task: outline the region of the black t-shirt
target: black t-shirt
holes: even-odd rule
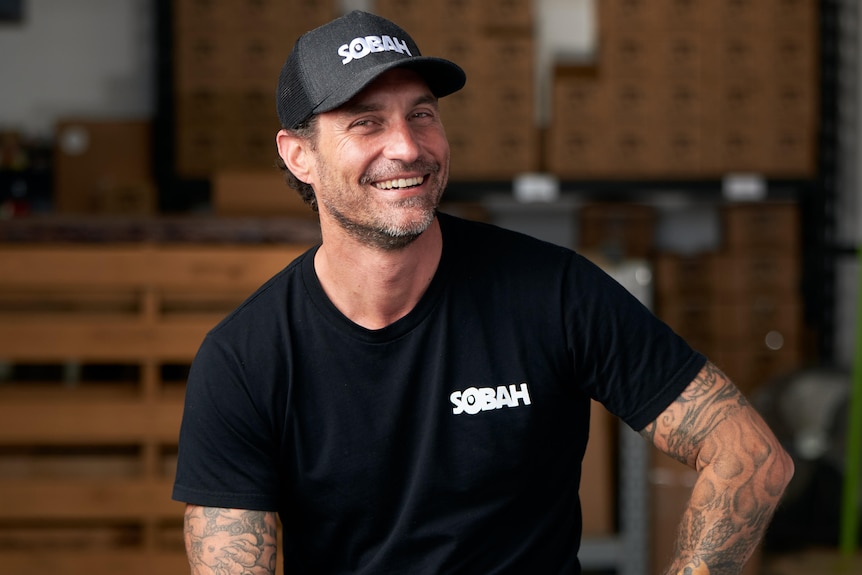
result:
[[[362,328],[344,317],[326,297],[313,270],[313,249],[288,265],[208,334],[193,364],[187,389],[174,498],[197,505],[278,511],[284,527],[283,546],[287,571],[302,574],[580,573],[577,553],[582,528],[578,492],[582,458],[588,437],[590,398],[596,399],[637,430],[660,414],[694,377],[705,361],[615,281],[574,251],[499,228],[439,214],[444,246],[440,265],[426,293],[408,315],[379,331]]]

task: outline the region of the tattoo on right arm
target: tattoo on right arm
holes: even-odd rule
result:
[[[236,573],[247,575],[274,575],[276,566],[277,532],[275,513],[270,512],[187,505],[184,518],[184,540],[192,575],[226,575]]]

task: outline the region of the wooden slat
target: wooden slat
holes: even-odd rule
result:
[[[0,274],[0,289],[39,286],[71,287],[128,288],[147,286],[161,289],[172,288],[200,289],[202,285],[214,290],[255,287],[285,267],[309,246],[301,245],[261,246],[203,246],[97,245],[17,245],[0,247],[0,269],[15,272]]]
[[[203,313],[168,319],[155,323],[148,323],[137,317],[107,317],[103,315],[78,315],[71,317],[37,314],[26,316],[0,315],[0,359],[23,361],[43,360],[65,360],[138,361],[149,358],[156,358],[167,361],[188,361],[192,359],[205,335],[226,314]]]
[[[0,388],[0,447],[5,448],[5,476],[0,475],[0,520],[10,541],[38,540],[53,529],[74,530],[81,541],[102,541],[103,547],[73,550],[73,546],[30,552],[25,544],[17,550],[0,549],[0,572],[63,575],[130,575],[188,573],[180,528],[184,504],[171,500],[172,472],[183,407],[182,385],[162,381],[161,366],[173,363],[189,365],[206,333],[247,296],[306,249],[305,245],[237,246],[140,243],[124,245],[0,244],[0,361],[15,365],[133,364],[139,366],[135,382],[87,382],[66,390],[63,381],[78,381],[64,373],[59,382],[55,371],[21,371]],[[124,537],[123,525],[136,525],[136,542],[111,538]],[[46,380],[43,385],[29,380],[28,372]],[[136,549],[115,546],[134,544]]]
[[[177,442],[183,406],[182,399],[147,402],[131,399],[110,399],[100,400],[91,398],[87,401],[32,401],[9,399],[0,403],[0,444],[12,445],[33,444],[46,444],[65,445],[98,443],[110,445],[118,445],[149,440],[172,444]]]
[[[181,551],[136,551],[130,550],[81,552],[51,549],[50,551],[44,549],[37,551],[8,551],[0,550],[0,563],[4,573],[32,573],[58,575],[188,575],[189,568],[185,553]]]
[[[25,520],[29,521],[50,520],[138,520],[142,518],[152,519],[179,520],[183,517],[184,504],[171,500],[172,479],[127,479],[113,478],[109,480],[95,479],[52,479],[0,479],[0,521]]]

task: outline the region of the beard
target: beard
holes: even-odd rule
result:
[[[342,193],[318,197],[321,203],[344,231],[364,245],[387,251],[403,249],[415,241],[434,222],[447,177],[447,171],[435,162],[419,160],[410,164],[405,164],[389,170],[378,170],[367,173],[359,182],[368,186],[371,182],[389,179],[389,173],[417,172],[427,174],[423,185],[431,185],[430,193],[401,199],[381,205],[369,203],[368,197],[362,192],[350,191],[347,185],[341,186],[328,174],[321,180],[325,189],[341,189]]]

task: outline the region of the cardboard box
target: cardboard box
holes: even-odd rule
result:
[[[213,166],[213,171],[222,168],[240,168],[266,170],[275,166],[278,155],[275,139],[278,126],[268,122],[263,124],[253,123],[248,123],[240,125],[227,135],[227,144],[229,151],[229,159],[218,166]]]
[[[735,304],[729,303],[722,303],[714,306],[712,315],[714,319],[715,337],[717,344],[726,347],[780,349],[785,346],[798,348],[802,338],[802,305],[798,298],[781,294],[773,298],[766,295],[741,301]]]
[[[719,347],[710,351],[710,358],[736,385],[745,396],[751,397],[760,389],[776,379],[797,371],[807,363],[806,358],[799,345],[784,344],[780,349],[771,349],[764,344],[748,349]]]
[[[58,122],[56,133],[54,209],[61,213],[119,213],[152,214],[157,210],[157,198],[152,169],[152,140],[151,123],[147,120],[110,121],[84,119],[65,119]]]
[[[748,299],[766,295],[775,297],[779,294],[798,294],[801,269],[801,263],[798,255],[786,254],[723,253],[716,256],[714,262],[716,266],[715,273],[721,280],[717,285],[716,295],[721,301],[738,302],[742,298]]]
[[[264,31],[257,31],[238,35],[235,51],[226,55],[231,68],[237,71],[235,86],[250,85],[269,89],[272,95],[272,107],[274,107],[274,95],[276,82],[286,59],[293,47],[295,39],[282,33],[271,34]]]
[[[391,20],[408,32],[417,44],[424,55],[432,56],[440,56],[440,42],[446,32],[443,26],[444,21],[437,12],[443,8],[436,5],[434,10],[429,13],[427,5],[419,0],[374,0],[374,13]],[[472,27],[463,20],[452,20],[450,25],[458,30],[464,30]]]
[[[739,128],[749,126],[760,129],[770,129],[772,125],[772,104],[769,99],[771,93],[768,87],[768,80],[762,77],[746,77],[726,74],[716,78],[712,85],[713,90],[703,93],[705,105],[709,110],[713,111],[712,120],[716,123],[708,122],[709,126],[720,130],[724,126]]]
[[[578,248],[599,252],[608,257],[644,258],[650,255],[653,250],[656,215],[654,209],[650,206],[625,203],[592,203],[582,206],[579,211],[579,225],[580,233]]]
[[[493,181],[508,180],[521,173],[537,171],[538,167],[538,130],[530,124],[513,124],[481,125],[475,124],[459,125],[448,122],[447,127],[447,136],[449,140],[451,155],[450,180],[473,181],[478,180]]]
[[[775,20],[778,16],[774,0],[732,0],[734,1],[723,2],[719,14],[725,30],[734,30],[751,33],[762,33],[772,28]]]
[[[173,51],[174,55],[173,67],[176,90],[182,93],[188,87],[196,87],[200,85],[227,85],[241,75],[236,55],[240,50],[240,35],[220,33],[215,29],[195,29],[178,30],[175,34]]]
[[[230,160],[230,143],[226,137],[226,132],[223,127],[216,124],[181,124],[176,125],[175,136],[175,166],[177,174],[186,178],[209,178],[212,172],[216,167],[223,166]]]
[[[603,75],[611,77],[636,78],[644,79],[674,77],[692,79],[700,76],[703,71],[705,59],[704,55],[707,41],[697,30],[667,30],[654,34],[647,34],[641,29],[626,31],[619,30],[600,36],[599,47],[599,64]]]
[[[556,65],[552,73],[550,123],[552,129],[559,129],[563,126],[572,125],[579,126],[604,125],[612,117],[609,94],[609,84],[599,78],[599,68],[593,65]]]
[[[707,297],[712,294],[719,278],[715,276],[714,256],[711,252],[693,255],[686,255],[662,252],[654,258],[656,294],[660,298],[666,298],[672,301],[685,296]]]
[[[775,178],[804,179],[814,179],[818,174],[817,161],[817,134],[815,129],[792,125],[778,126],[770,135],[766,143],[766,150],[764,151],[765,173]]]
[[[723,242],[726,249],[733,252],[771,252],[784,255],[798,254],[801,244],[801,224],[798,204],[794,202],[759,202],[728,204],[722,206]]]
[[[536,52],[536,43],[531,34],[526,33],[502,31],[498,32],[482,34],[477,43],[482,66],[478,69],[478,77],[470,78],[474,81],[498,81],[502,78],[519,79],[523,82],[533,84],[534,76]]]
[[[769,129],[752,118],[752,124],[747,124],[738,118],[726,119],[724,124],[704,127],[702,144],[703,148],[704,171],[718,175],[736,172],[743,172],[759,174],[769,176],[771,165],[769,160],[768,147],[770,136]]]
[[[200,31],[218,29],[225,29],[232,25],[234,12],[232,0],[176,0],[172,3],[174,28],[177,31]]]
[[[655,8],[663,0],[603,0],[596,2],[597,18],[600,36],[619,32],[626,33],[634,32],[646,35],[650,35],[665,26],[662,11]]]
[[[606,126],[585,126],[555,122],[548,131],[545,152],[547,170],[564,179],[618,179],[655,177],[664,174],[660,161],[660,148],[655,145],[656,133],[643,126],[621,126],[614,123]]]
[[[490,2],[483,2],[480,25],[489,30],[518,30],[527,31],[532,30],[535,20],[533,0],[495,0]]]
[[[612,34],[604,34],[599,37],[599,66],[603,74],[611,77],[634,78],[654,78],[666,75],[666,71],[661,58],[661,49],[659,45],[661,41],[645,34],[642,30],[626,31],[619,30]]]
[[[658,158],[659,165],[667,178],[687,178],[695,179],[708,176],[709,172],[704,147],[707,136],[703,134],[700,123],[695,121],[679,123],[668,122],[666,131],[657,134]]]
[[[819,18],[819,8],[820,0],[772,0],[773,12],[777,17],[773,19],[774,25],[783,30],[792,30],[802,34],[816,35],[817,33]]]
[[[714,26],[716,8],[721,2],[714,0],[660,0],[654,3],[661,7],[664,24],[673,31],[679,30],[698,33],[706,32]]]
[[[607,536],[613,534],[615,530],[616,500],[615,462],[618,454],[617,443],[617,435],[614,431],[616,420],[599,402],[591,401],[591,407],[589,440],[583,461],[581,482],[579,494],[581,503],[583,523],[583,535],[587,537],[594,536]]]
[[[288,3],[291,8],[291,16],[292,22],[288,23],[292,29],[296,31],[295,36],[291,41],[291,46],[298,35],[321,25],[335,18],[341,14],[340,6],[336,3],[317,0],[292,0]],[[284,3],[284,0],[270,0],[279,3]],[[247,2],[254,3],[260,0],[246,0]]]
[[[273,167],[268,170],[218,170],[213,173],[212,184],[212,203],[214,214],[221,216],[242,216],[257,217],[288,216],[306,219],[316,219],[317,215],[299,196],[297,192],[287,185],[281,171]]]
[[[663,321],[675,332],[685,339],[694,348],[706,354],[715,347],[717,334],[716,319],[716,308],[708,295],[700,297],[691,296],[680,298],[672,298],[664,296],[657,297],[656,315]]]
[[[208,31],[217,34],[268,30],[271,34],[287,36],[292,43],[300,33],[313,28],[339,15],[336,3],[317,0],[291,0],[286,2],[282,0],[178,0],[173,3],[174,31]]]
[[[819,124],[819,90],[815,81],[804,81],[798,78],[778,78],[767,86],[766,91],[772,110],[771,114],[778,127],[803,129],[810,134],[815,135]]]

